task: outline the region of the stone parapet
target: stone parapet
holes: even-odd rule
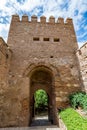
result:
[[[12,22],[28,22],[37,23],[35,22],[43,23],[49,23],[53,24],[51,23],[59,24],[57,23],[62,24],[70,24],[68,25],[73,24],[72,19],[71,18],[67,18],[64,23],[64,18],[60,17],[56,20],[58,21],[56,21],[54,16],[50,16],[48,22],[47,22],[46,18],[47,19],[45,16],[41,16],[40,18],[40,22],[38,19],[36,15],[31,16],[31,21],[30,18],[29,19],[27,15],[23,15],[22,18],[22,19],[21,21],[19,15],[13,15],[12,18]]]

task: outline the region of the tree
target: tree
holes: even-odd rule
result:
[[[47,93],[43,90],[39,89],[41,90],[36,91],[34,95],[35,103],[35,108],[41,109],[42,107],[43,109],[46,108],[48,105],[48,97]]]

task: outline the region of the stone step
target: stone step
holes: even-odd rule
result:
[[[52,125],[51,122],[50,122],[47,120],[33,120],[31,124],[31,126],[48,126]]]
[[[59,127],[52,125],[54,126],[41,126],[29,127],[23,127],[11,128],[0,128],[0,130],[60,130],[60,128],[57,128]]]

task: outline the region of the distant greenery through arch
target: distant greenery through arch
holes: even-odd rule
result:
[[[46,92],[44,90],[40,89],[41,90],[37,90],[34,95],[35,103],[35,108],[36,112],[46,111],[48,108],[48,96]]]

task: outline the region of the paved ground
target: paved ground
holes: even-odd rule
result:
[[[60,130],[60,129],[56,127],[58,126],[50,126],[52,127],[48,126],[44,127],[46,126],[39,126],[37,127],[27,127],[15,128],[0,128],[0,130]]]
[[[31,124],[31,126],[50,126],[51,124],[52,123],[48,121],[48,116],[38,116],[34,118]]]
[[[41,117],[43,116],[37,116],[39,117],[35,117],[32,122],[31,127],[22,127],[12,128],[14,127],[8,128],[0,128],[0,130],[60,130],[60,127],[59,129],[56,125],[52,125],[48,120],[48,117],[46,116]]]

